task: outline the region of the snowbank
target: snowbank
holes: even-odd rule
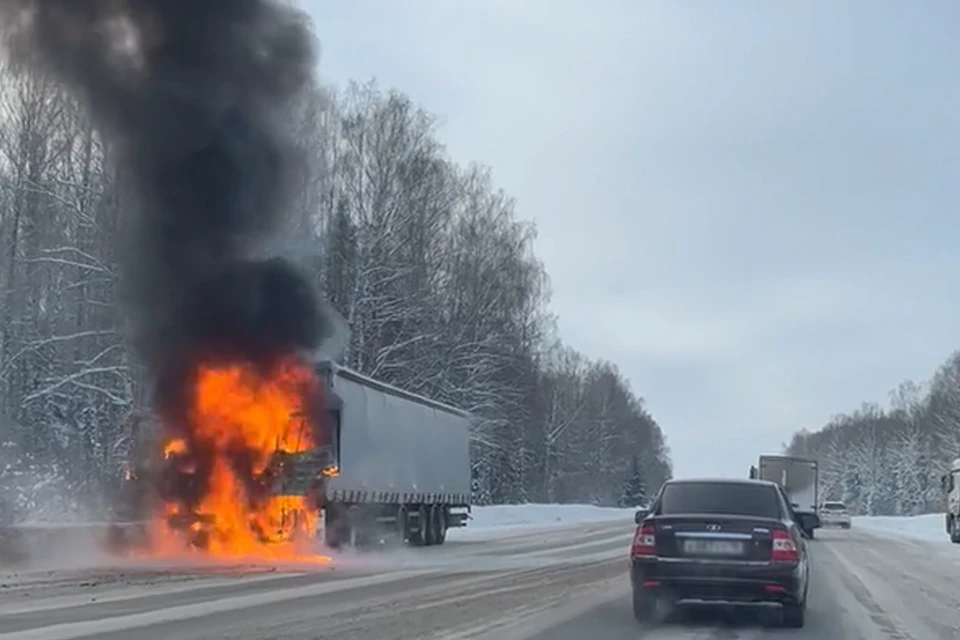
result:
[[[916,516],[862,516],[853,518],[853,527],[859,527],[871,533],[890,536],[904,537],[918,540],[942,542],[949,542],[949,538],[945,528],[945,519],[943,513],[935,513]]]
[[[466,530],[452,530],[451,535],[475,533],[488,534],[502,531],[507,532],[532,528],[545,528],[584,523],[615,521],[621,521],[632,526],[635,509],[629,509],[570,504],[522,504],[518,505],[501,505],[477,506],[473,508],[473,519],[468,522]]]

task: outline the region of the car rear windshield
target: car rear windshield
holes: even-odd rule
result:
[[[830,510],[845,510],[846,508],[845,504],[840,502],[826,502],[824,505],[825,509]]]
[[[770,518],[780,518],[780,506],[775,488],[771,486],[742,483],[698,482],[680,482],[665,485],[657,513],[666,515],[675,514],[721,514],[751,516]]]

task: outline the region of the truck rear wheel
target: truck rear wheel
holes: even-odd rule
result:
[[[435,544],[440,545],[444,544],[446,538],[447,528],[446,507],[442,505],[437,505],[435,509],[435,514],[434,523],[435,531],[434,538]]]
[[[324,539],[324,545],[328,548],[335,550],[341,549],[346,531],[344,514],[342,509],[333,504],[328,504],[324,511],[324,525],[323,529]]]
[[[409,540],[410,546],[425,546],[430,543],[428,542],[429,534],[429,511],[426,505],[421,505],[417,511],[417,519],[416,529],[410,532]]]
[[[439,505],[433,504],[429,509],[429,519],[427,523],[426,530],[427,534],[426,543],[429,546],[440,544],[440,529],[442,525],[441,513],[442,509]]]
[[[405,506],[401,505],[397,511],[395,528],[396,526],[396,533],[401,544],[407,543],[410,535],[410,527],[408,510]]]

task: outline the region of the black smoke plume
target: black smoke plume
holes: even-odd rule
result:
[[[123,180],[135,196],[123,222],[127,232],[122,297],[129,310],[130,328],[140,355],[158,381],[161,407],[165,393],[183,393],[183,376],[198,355],[258,361],[277,353],[314,350],[333,328],[309,279],[287,260],[258,256],[258,248],[282,228],[289,202],[290,176],[298,170],[296,146],[284,128],[285,107],[312,78],[315,62],[315,42],[308,19],[291,5],[267,0],[0,0],[0,16],[6,53],[18,64],[53,75],[72,91],[104,133]]]

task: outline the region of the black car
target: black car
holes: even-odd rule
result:
[[[682,479],[665,483],[649,509],[637,513],[637,528],[630,553],[634,614],[641,623],[651,619],[661,602],[673,605],[686,603],[769,607],[781,610],[783,626],[802,627],[804,623],[809,577],[807,542],[801,534],[803,523],[778,485],[769,481],[740,479]]]

